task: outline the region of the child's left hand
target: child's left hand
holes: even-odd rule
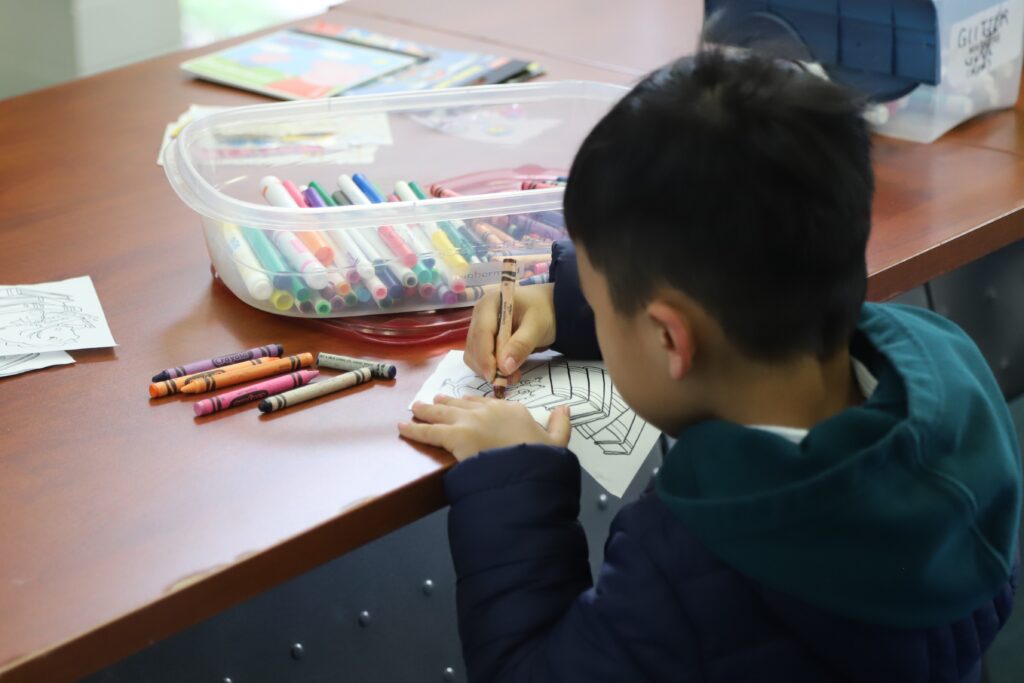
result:
[[[536,422],[526,407],[514,402],[482,397],[455,398],[437,395],[433,404],[416,402],[412,407],[413,415],[423,423],[398,423],[399,432],[404,438],[444,448],[460,461],[485,450],[522,444],[540,444],[563,447],[568,445],[570,434],[569,410],[563,405],[552,412],[546,429]]]

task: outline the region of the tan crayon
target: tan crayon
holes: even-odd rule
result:
[[[266,363],[215,376],[201,378],[182,387],[181,392],[189,394],[205,392],[249,381],[287,372],[293,372],[309,366],[313,363],[313,357],[310,352],[272,360]]]
[[[498,366],[492,385],[495,398],[504,399],[508,382],[508,377],[500,366],[503,348],[511,336],[513,319],[513,307],[517,278],[517,263],[515,259],[506,258],[503,262],[500,282],[498,324],[495,343],[496,358]]]
[[[269,413],[279,410],[332,393],[337,392],[368,381],[373,377],[370,368],[364,367],[329,379],[286,391],[282,393],[265,398],[259,404],[259,410],[263,413]]]
[[[347,372],[351,372],[364,367],[369,369],[374,377],[382,379],[394,379],[397,374],[397,367],[393,364],[381,361],[372,361],[323,352],[319,352],[317,362],[318,367],[327,368]]]
[[[262,357],[221,367],[150,384],[149,389],[150,398],[154,398],[181,393],[183,387],[187,384],[198,380],[203,377],[218,375],[256,365],[260,365],[270,361],[280,360],[276,357]]]

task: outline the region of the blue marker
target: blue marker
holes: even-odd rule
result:
[[[370,202],[376,204],[385,202],[384,200],[366,177],[360,173],[356,173],[352,175],[352,180]]]

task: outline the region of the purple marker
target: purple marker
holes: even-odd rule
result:
[[[181,366],[165,369],[153,377],[152,382],[158,382],[204,371],[262,357],[282,357],[284,348],[279,344],[270,344],[243,351],[237,352],[209,359],[194,362]]]
[[[326,207],[327,205],[316,191],[312,188],[308,187],[300,192],[310,208],[319,208]]]

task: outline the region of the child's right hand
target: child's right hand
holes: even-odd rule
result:
[[[467,365],[480,376],[493,381],[499,361],[512,384],[519,381],[520,375],[518,368],[533,351],[551,346],[555,340],[554,284],[539,284],[516,288],[513,313],[513,334],[502,350],[502,359],[496,359],[495,338],[498,320],[498,290],[490,292],[476,303],[468,335],[464,358]]]

